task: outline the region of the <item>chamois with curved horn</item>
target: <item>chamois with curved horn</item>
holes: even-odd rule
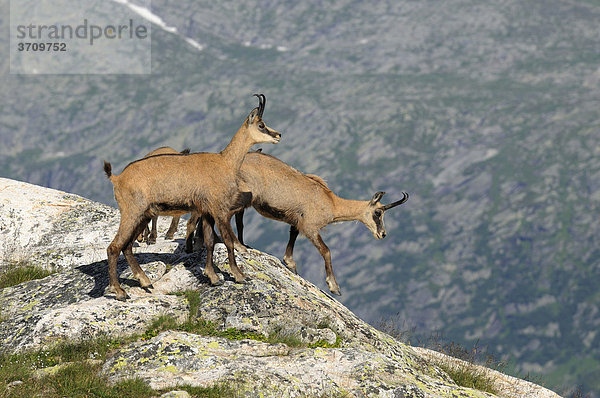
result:
[[[376,192],[370,200],[364,201],[343,199],[332,192],[323,179],[315,175],[302,173],[273,156],[256,152],[246,155],[240,171],[243,182],[251,194],[244,197],[251,199],[242,204],[244,208],[251,206],[259,213],[265,217],[290,224],[290,235],[283,260],[286,265],[292,272],[297,273],[296,263],[293,259],[293,250],[297,236],[301,233],[308,238],[319,251],[325,261],[326,281],[330,291],[334,294],[341,295],[333,270],[330,251],[324,242],[319,232],[322,228],[331,223],[343,221],[360,221],[367,227],[376,239],[384,239],[386,232],[383,218],[386,211],[402,204],[408,200],[409,195],[403,191],[403,197],[398,201],[385,205],[379,202],[386,192]],[[243,219],[244,209],[235,213],[239,241],[243,244]]]
[[[219,153],[168,154],[157,155],[135,161],[126,166],[121,175],[113,175],[110,163],[104,162],[104,171],[113,184],[115,197],[121,214],[119,229],[114,239],[107,248],[109,279],[109,285],[118,300],[126,301],[127,295],[119,283],[117,272],[117,261],[121,250],[134,274],[143,288],[153,287],[151,282],[137,262],[132,251],[133,241],[143,230],[151,218],[158,214],[177,215],[183,212],[197,212],[201,215],[210,215],[215,221],[226,246],[231,272],[236,282],[243,283],[246,278],[236,263],[233,246],[235,237],[229,221],[232,215],[231,208],[239,208],[237,202],[241,196],[238,189],[239,177],[239,170],[246,155],[251,146],[258,143],[278,143],[282,137],[280,133],[266,126],[261,116],[264,111],[265,97],[261,94],[255,94],[259,100],[259,106],[251,111],[226,148]],[[205,274],[214,286],[221,282],[213,267],[213,247],[207,243],[207,259],[205,269]],[[209,242],[213,239],[212,232],[205,231],[205,242]]]

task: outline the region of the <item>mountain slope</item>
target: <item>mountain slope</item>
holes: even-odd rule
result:
[[[421,337],[435,331],[466,345],[478,342],[503,359],[518,362],[520,372],[542,374],[549,385],[563,391],[579,383],[596,398],[600,390],[593,373],[600,367],[599,304],[600,262],[598,213],[600,197],[600,47],[597,37],[598,6],[595,2],[513,1],[482,5],[478,2],[398,2],[393,5],[337,1],[326,9],[317,2],[293,3],[180,2],[152,1],[152,11],[178,34],[154,28],[152,76],[36,76],[8,75],[8,62],[0,63],[3,73],[0,124],[0,174],[70,191],[113,205],[111,188],[101,172],[101,159],[107,158],[116,170],[160,145],[214,151],[222,149],[255,103],[250,94],[263,91],[267,96],[266,121],[284,134],[281,144],[262,148],[303,171],[323,176],[335,192],[347,198],[369,199],[376,190],[385,190],[390,201],[406,190],[412,196],[405,206],[386,215],[388,238],[376,243],[362,225],[331,225],[325,235],[345,304],[371,322],[395,317],[415,327]],[[288,227],[251,215],[246,217],[248,243],[256,247],[282,256]],[[322,258],[307,240],[299,239],[297,253],[300,274],[324,287]],[[204,47],[201,52],[184,40],[190,37]]]
[[[361,396],[443,397],[453,396],[518,398],[525,395],[540,398],[558,398],[557,394],[538,385],[472,364],[464,364],[443,354],[406,345],[367,324],[336,300],[289,270],[273,256],[254,250],[236,256],[249,279],[243,284],[233,282],[224,244],[215,246],[215,263],[223,280],[221,285],[212,287],[203,273],[207,252],[183,253],[185,228],[180,228],[175,240],[158,239],[157,245],[136,244],[135,254],[153,284],[152,289],[140,288],[123,258],[119,265],[120,282],[130,297],[125,301],[116,300],[108,285],[107,261],[90,257],[99,244],[107,245],[118,229],[118,210],[68,193],[7,179],[0,179],[0,212],[1,218],[0,249],[13,244],[10,237],[19,234],[22,261],[40,268],[54,268],[56,272],[43,278],[0,289],[0,357],[4,366],[0,389],[3,396],[28,396],[28,384],[48,381],[42,377],[69,366],[85,368],[84,363],[95,363],[96,373],[111,384],[134,378],[156,390],[171,390],[181,386],[206,387],[224,385],[238,397]],[[94,350],[107,343],[89,343],[110,339],[110,353],[91,352],[66,359],[51,349],[60,344],[88,343],[81,346],[71,346],[70,351]],[[450,363],[478,379],[485,379],[486,389],[457,384],[447,371]],[[17,359],[4,354],[25,353],[38,359],[26,373]],[[59,256],[60,264],[48,251],[48,240],[55,240],[58,253],[80,254],[73,257]],[[99,385],[87,382],[84,388],[88,394],[98,393]],[[60,395],[52,382],[43,393]],[[157,319],[171,327],[156,330]],[[63,374],[62,384],[78,384]],[[15,264],[0,264],[2,272]],[[26,228],[37,221],[43,228]],[[161,235],[166,231],[166,223],[161,223]],[[218,396],[231,396],[227,391]]]

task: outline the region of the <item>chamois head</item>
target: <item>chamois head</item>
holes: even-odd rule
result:
[[[244,123],[251,138],[257,143],[271,143],[275,144],[279,142],[281,138],[281,134],[267,126],[262,119],[263,114],[266,102],[266,97],[262,94],[254,94],[259,100],[259,106],[251,111]]]
[[[403,192],[403,198],[398,201],[385,205],[381,204],[380,201],[385,192],[379,192],[375,193],[364,212],[362,221],[371,232],[376,239],[383,239],[386,235],[385,227],[383,218],[385,211],[401,204],[407,201],[409,196],[406,192]]]

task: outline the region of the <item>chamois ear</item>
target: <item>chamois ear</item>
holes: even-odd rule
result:
[[[255,119],[258,115],[258,108],[254,108],[249,114],[246,120],[247,125],[251,125],[254,121]]]
[[[376,193],[375,193],[372,198],[370,202],[370,206],[371,204],[372,206],[377,204],[385,194],[385,192],[380,191]]]

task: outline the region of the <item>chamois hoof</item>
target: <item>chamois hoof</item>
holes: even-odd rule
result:
[[[293,259],[288,260],[285,256],[283,259],[283,262],[286,268],[291,272],[297,275],[298,274],[297,270],[296,263]]]
[[[151,281],[150,281],[145,274],[143,278],[138,278],[139,283],[142,288],[148,288],[153,289],[153,285]]]
[[[234,244],[234,250],[239,252],[240,253],[248,253],[248,248],[242,244],[236,244],[238,243]]]
[[[340,296],[342,295],[340,290],[339,287],[332,288],[330,288],[330,292],[335,295]]]
[[[296,275],[298,275],[297,269],[294,267],[295,268],[291,268],[288,266],[285,267],[291,272]]]
[[[147,286],[141,286],[141,287],[145,292],[150,293],[151,293],[151,289],[154,289],[153,285],[151,284]]]
[[[223,285],[224,281],[217,276],[218,275],[214,275],[214,277],[212,277],[204,273],[204,276],[208,278],[211,286],[218,286]]]
[[[215,286],[214,287],[223,285],[224,283],[224,281],[220,279],[218,281],[213,283],[211,280],[211,286]]]
[[[153,285],[149,278],[144,274],[141,276],[134,275],[134,279],[137,279],[139,283],[142,288],[146,289],[148,288],[153,289]]]
[[[125,293],[124,297],[123,295],[116,294],[115,299],[119,301],[124,302],[128,299],[130,299],[130,297],[129,295]]]

